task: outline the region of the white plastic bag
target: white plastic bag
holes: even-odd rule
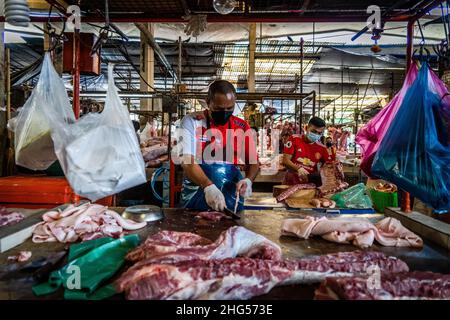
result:
[[[153,129],[153,125],[148,122],[147,122],[144,128],[139,134],[141,143],[145,143],[147,141],[152,138]]]
[[[18,165],[34,170],[46,170],[57,158],[55,154],[53,143],[51,136],[51,124],[50,120],[51,116],[67,123],[73,123],[75,120],[73,113],[63,82],[53,67],[49,53],[46,53],[37,85],[33,90],[31,95],[21,109],[17,117],[11,119],[8,125],[15,133],[15,160]]]
[[[128,111],[121,101],[114,83],[113,72],[113,65],[108,66],[108,92],[102,113],[89,113],[71,126],[56,126],[52,134],[56,153],[67,179],[76,193],[93,201],[105,197],[146,182],[145,166],[139,146],[136,134]]]

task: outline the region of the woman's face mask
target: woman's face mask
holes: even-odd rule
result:
[[[333,146],[333,143],[331,142],[327,142],[326,145],[329,149],[330,148]]]

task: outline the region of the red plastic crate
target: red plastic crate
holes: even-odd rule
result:
[[[76,202],[82,198],[75,194],[66,179],[61,177],[33,176],[10,176],[10,177],[0,177],[0,205],[8,207],[39,208],[51,208],[65,203]],[[96,203],[109,206],[115,206],[115,197],[111,196],[98,200]]]

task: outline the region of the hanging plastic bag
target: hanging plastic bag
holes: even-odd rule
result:
[[[66,91],[64,84],[62,80],[55,70],[52,64],[50,54],[46,52],[38,82],[17,117],[10,120],[9,126],[15,133],[15,158],[16,164],[32,170],[45,170],[56,161],[57,158],[55,154],[53,142],[51,136],[51,123],[49,115],[56,114],[58,119],[67,123],[73,123],[75,119]]]
[[[371,168],[376,152],[400,106],[402,103],[406,93],[416,78],[418,72],[416,64],[412,65],[407,74],[402,88],[386,107],[385,107],[362,128],[358,132],[355,141],[361,146],[362,152],[362,159],[360,166],[363,172],[368,176],[375,179],[371,171]]]
[[[331,197],[331,200],[335,201],[338,208],[346,208],[363,209],[372,208],[373,205],[370,197],[366,193],[366,186],[362,183],[358,183],[360,184],[355,185],[344,191],[336,194]]]
[[[89,113],[71,126],[60,126],[56,120],[52,133],[56,154],[61,164],[65,175],[71,186],[77,194],[93,201],[122,191],[146,182],[145,166],[135,131],[127,109],[122,103],[118,95],[117,89],[114,84],[113,71],[113,65],[108,66],[108,92],[102,113]]]
[[[430,74],[429,65],[423,64],[418,77],[406,94],[404,100],[384,138],[375,157],[372,169],[373,174],[393,183],[437,210],[450,210],[450,98],[444,98],[434,92],[443,90],[440,80]]]
[[[68,263],[62,268],[50,274],[48,282],[37,285],[32,288],[34,294],[40,296],[50,294],[62,287],[65,289],[64,298],[67,299],[97,300],[107,298],[117,293],[112,285],[103,286],[122,266],[125,261],[124,257],[128,252],[139,244],[140,240],[138,234],[133,234],[118,239],[106,238],[102,238],[71,245],[69,252]]]

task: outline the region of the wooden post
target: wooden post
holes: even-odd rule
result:
[[[140,60],[140,66],[141,76],[146,80],[144,81],[141,77],[140,82],[140,91],[152,92],[154,90],[146,84],[145,81],[151,86],[154,86],[154,66],[155,62],[154,55],[154,51],[146,39],[145,35],[141,31],[140,36],[141,43]],[[141,110],[145,111],[154,110],[153,101],[152,99],[142,98],[140,104]],[[150,23],[145,23],[144,26],[149,32],[153,37],[154,34],[154,26]]]
[[[255,62],[256,40],[256,23],[251,23],[249,26],[249,65],[247,81],[248,83],[248,92],[254,92],[256,91],[255,84]]]
[[[48,27],[49,26],[45,23],[43,24],[44,34],[43,32],[44,39],[44,43],[43,45],[44,51],[48,51],[50,49],[51,45],[51,41],[50,37],[48,33],[49,32]]]

